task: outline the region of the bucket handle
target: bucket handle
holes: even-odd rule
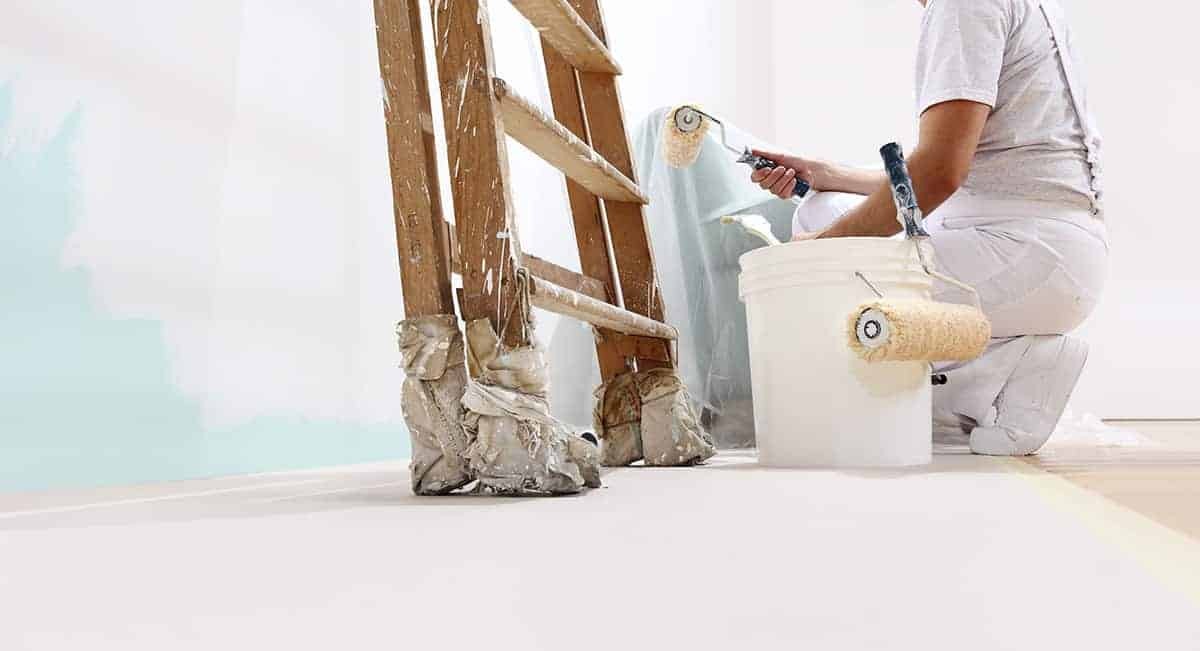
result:
[[[922,245],[929,242],[929,236],[927,235],[922,238],[916,239],[914,241],[921,264],[927,274],[933,278],[963,290],[970,295],[974,307],[982,312],[982,304],[978,293],[976,289],[968,284],[946,275],[939,272],[934,267],[927,259]]]
[[[917,238],[914,242],[921,265],[925,272],[933,278],[962,289],[970,295],[972,302],[976,308],[982,311],[982,305],[977,291],[969,285],[946,275],[939,273],[927,259],[922,246],[927,240]],[[862,271],[855,270],[855,274],[877,298],[884,298],[883,294],[867,277]]]
[[[860,271],[855,271],[855,275],[876,295],[876,297],[881,299],[884,298],[882,293],[874,284],[870,282],[864,274]]]

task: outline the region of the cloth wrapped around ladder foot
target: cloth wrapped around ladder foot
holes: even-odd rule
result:
[[[986,316],[978,309],[972,306],[917,300],[893,300],[881,299],[862,304],[849,315],[847,322],[848,345],[857,355],[868,362],[895,361],[913,362],[969,361],[979,357],[988,345],[991,335],[991,326]]]
[[[654,369],[638,373],[625,373],[614,378],[596,391],[595,425],[601,440],[601,455],[604,466],[627,466],[640,459],[650,466],[685,466],[699,464],[712,457],[716,452],[712,437],[701,425],[685,387],[672,369]]]
[[[406,376],[402,390],[402,406],[412,443],[411,479],[413,492],[419,495],[445,495],[479,480],[479,491],[511,495],[549,495],[577,493],[585,487],[600,487],[600,454],[597,445],[572,433],[548,414],[545,365],[540,349],[504,349],[486,319],[469,327],[471,360],[481,382],[469,381],[464,340],[455,314],[413,318],[399,323],[397,331]]]
[[[607,467],[620,467],[629,465],[643,458],[641,430],[641,401],[638,391],[635,372],[628,372],[616,376],[597,390],[594,414],[594,426],[600,439],[602,464]]]
[[[397,332],[405,377],[402,389],[401,407],[410,433],[412,452],[410,467],[413,493],[420,495],[437,495],[449,493],[475,480],[463,456],[471,441],[462,426],[462,398],[468,382],[465,364],[463,340],[456,316],[452,314],[421,317],[399,322]]]
[[[548,374],[543,351],[535,347],[509,348],[503,345],[488,320],[482,318],[467,325],[468,358],[475,380],[467,387],[462,403],[466,411],[463,422],[471,443],[464,455],[472,474],[480,480],[478,491],[504,495],[553,495],[577,493],[586,488],[600,487],[600,455],[594,444],[576,435],[550,415],[547,398]]]

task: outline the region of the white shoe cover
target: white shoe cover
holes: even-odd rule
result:
[[[1075,338],[1064,336],[1029,336],[1030,345],[996,400],[996,420],[994,426],[975,427],[970,436],[970,445],[972,452],[983,455],[1004,456],[1021,456],[1035,454],[1048,440],[1061,416],[1086,362],[1088,349],[1087,344]]]

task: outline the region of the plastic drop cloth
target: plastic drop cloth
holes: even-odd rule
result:
[[[1069,408],[1065,410],[1048,441],[1039,452],[1043,453],[1059,448],[1107,448],[1152,447],[1159,445],[1159,443],[1135,431],[1112,425],[1089,413],[1077,413]],[[935,419],[934,438],[935,450],[944,453],[952,452],[969,453],[969,436],[967,432],[943,425],[939,427]]]
[[[1095,415],[1086,413],[1076,413],[1070,409],[1066,409],[1044,449],[1059,447],[1127,447],[1154,446],[1158,443],[1134,431],[1118,427],[1104,422]]]
[[[738,295],[739,257],[744,253],[764,245],[739,228],[720,224],[720,217],[730,214],[760,214],[768,220],[777,239],[789,241],[795,204],[764,192],[749,181],[750,168],[736,163],[734,154],[720,145],[718,129],[710,129],[695,164],[685,169],[672,169],[661,159],[660,142],[670,108],[656,110],[633,131],[634,154],[641,187],[651,201],[645,210],[669,324],[679,329],[678,355],[680,377],[700,408],[700,419],[712,434],[719,448],[743,448],[755,445],[746,316]]]

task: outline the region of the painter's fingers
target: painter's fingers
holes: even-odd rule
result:
[[[785,170],[778,167],[772,168],[765,168],[754,173],[759,174],[760,178],[757,182],[762,189],[769,191],[772,186],[782,175]]]
[[[795,186],[796,171],[787,167],[786,174],[772,186],[771,191],[776,195],[782,198],[787,198],[791,196]]]
[[[769,175],[763,180],[759,182],[760,187],[768,191],[773,191],[774,185],[780,181],[784,177],[787,172],[787,168],[781,167],[777,167],[772,169]]]
[[[772,168],[763,168],[754,170],[751,175],[751,180],[755,183],[761,185],[764,180],[770,175],[773,170]]]

